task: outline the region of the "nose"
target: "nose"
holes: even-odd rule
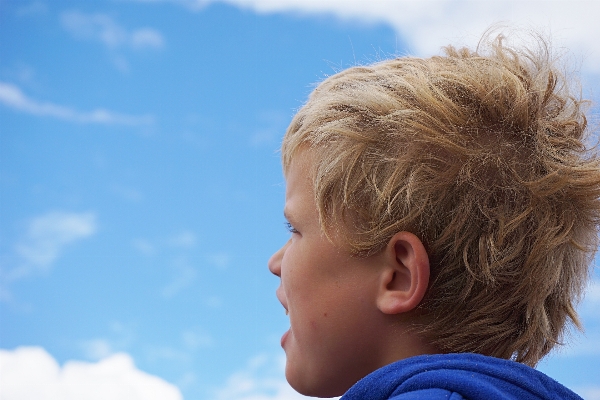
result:
[[[271,273],[279,277],[281,276],[281,262],[286,249],[289,243],[289,241],[288,241],[276,252],[272,255],[268,262],[268,267]]]

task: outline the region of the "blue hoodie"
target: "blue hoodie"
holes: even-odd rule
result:
[[[498,400],[502,399],[535,400],[582,399],[576,394],[544,374],[526,365],[511,361],[475,354],[448,354],[426,355],[413,357],[393,363],[377,370],[363,378],[348,390],[341,400],[384,400],[388,399],[401,400],[460,400],[464,399],[475,400]]]

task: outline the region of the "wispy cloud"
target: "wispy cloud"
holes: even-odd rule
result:
[[[266,111],[258,114],[258,121],[261,127],[253,133],[250,138],[250,143],[252,147],[260,147],[265,145],[272,146],[276,141],[279,136],[285,129],[289,123],[290,117],[287,113],[279,111]]]
[[[15,259],[17,264],[10,269],[2,270],[3,283],[6,284],[24,278],[34,273],[48,271],[52,265],[68,245],[94,234],[97,228],[95,214],[90,212],[79,213],[55,211],[30,219],[24,237],[15,244],[14,249],[16,255]]]
[[[195,351],[201,348],[211,347],[214,343],[213,338],[207,333],[202,330],[195,328],[197,329],[191,329],[185,330],[182,334],[182,340],[183,344],[188,351]]]
[[[193,232],[188,230],[184,230],[178,234],[174,235],[168,239],[168,244],[173,247],[186,248],[190,248],[195,247],[197,241],[197,237]]]
[[[34,1],[27,5],[19,7],[16,11],[17,15],[22,16],[28,16],[42,14],[47,13],[48,9],[47,5],[41,1]]]
[[[0,102],[8,107],[18,111],[37,116],[52,117],[72,122],[85,123],[92,123],[122,125],[136,126],[152,124],[153,120],[152,116],[135,116],[118,113],[104,109],[97,109],[90,112],[81,112],[69,107],[48,102],[41,102],[33,99],[24,94],[18,86],[9,83],[0,82]]]
[[[600,323],[600,315],[597,310],[600,309],[600,280],[596,279],[591,281],[588,286],[583,300],[579,307],[579,312],[584,321],[588,323]]]
[[[20,347],[12,351],[0,350],[0,369],[2,373],[2,398],[9,400],[43,399],[48,400],[69,400],[96,399],[127,400],[131,399],[150,400],[183,400],[182,395],[178,388],[160,378],[137,369],[131,357],[125,353],[114,354],[96,363],[76,361],[67,361],[62,368],[53,357],[40,347]]]
[[[530,1],[506,0],[489,1],[471,0],[433,0],[429,1],[413,0],[210,0],[163,0],[182,5],[192,10],[200,10],[210,3],[221,2],[253,10],[258,13],[293,12],[304,14],[329,14],[342,19],[349,19],[371,23],[385,23],[393,27],[411,47],[411,52],[417,55],[426,55],[437,54],[441,46],[452,43],[475,45],[480,36],[492,23],[505,22],[551,30],[557,45],[563,45],[574,51],[577,56],[583,58],[583,69],[600,74],[600,50],[597,45],[597,39],[600,35],[600,26],[597,22],[600,11],[600,2],[576,0],[572,1],[562,0],[554,1],[550,0]],[[162,0],[138,0],[145,3],[157,2]]]
[[[220,269],[226,269],[229,265],[231,262],[232,258],[230,254],[224,252],[220,252],[218,253],[214,253],[207,256],[209,263],[215,266]]]
[[[146,239],[141,238],[137,238],[137,239],[132,240],[132,245],[137,251],[146,256],[151,256],[155,254],[156,254],[156,248],[151,242]]]
[[[600,355],[600,317],[597,312],[600,307],[600,281],[596,279],[591,281],[586,292],[585,298],[579,306],[578,311],[584,327],[583,333],[578,331],[572,332],[565,346],[557,346],[552,356],[557,358],[568,357],[591,357]]]
[[[175,271],[175,275],[170,282],[161,289],[161,295],[165,298],[171,298],[173,297],[184,289],[188,287],[195,281],[197,274],[196,269],[189,265],[188,261],[183,257],[173,260],[172,267]]]
[[[153,3],[168,2],[180,5],[194,11],[198,11],[202,9],[210,3],[215,1],[213,0],[129,0],[133,2],[144,3]]]
[[[81,342],[81,347],[83,351],[86,358],[94,360],[99,360],[107,357],[111,355],[115,352],[114,349],[109,340],[101,338],[94,339],[86,340]]]
[[[111,188],[113,192],[123,199],[129,202],[138,203],[144,199],[143,193],[136,189],[131,187],[120,185],[113,185]]]
[[[90,360],[97,361],[108,357],[116,353],[127,350],[134,338],[134,332],[132,328],[123,324],[118,321],[114,321],[110,323],[107,337],[98,337],[80,341],[79,346],[83,353],[84,357]]]
[[[155,49],[164,47],[165,41],[163,35],[157,30],[150,28],[142,28],[133,30],[129,30],[117,23],[114,19],[107,15],[103,14],[88,14],[77,11],[66,11],[61,14],[61,22],[63,27],[77,39],[98,41],[111,49],[127,47],[134,49],[155,48]]]

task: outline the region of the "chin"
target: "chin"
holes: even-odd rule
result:
[[[342,396],[350,387],[351,385],[347,387],[337,384],[332,384],[331,380],[324,376],[313,376],[309,373],[302,373],[291,366],[288,361],[286,364],[286,379],[292,388],[299,393],[306,396],[315,397],[326,398]]]

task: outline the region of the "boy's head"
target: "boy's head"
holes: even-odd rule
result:
[[[580,325],[574,308],[589,273],[589,263],[596,245],[600,214],[600,161],[586,149],[586,120],[579,100],[543,45],[536,52],[505,47],[500,36],[477,51],[447,47],[445,57],[393,59],[365,67],[353,67],[322,81],[294,118],[283,140],[282,157],[288,186],[287,201],[311,209],[312,222],[340,258],[339,264],[320,261],[321,275],[310,274],[314,283],[297,279],[286,287],[286,264],[293,266],[298,257],[309,257],[302,251],[286,254],[295,244],[296,221],[291,221],[294,237],[271,259],[271,269],[283,278],[279,295],[287,309],[288,292],[316,289],[295,297],[298,302],[316,298],[330,299],[348,289],[348,310],[359,317],[333,316],[341,327],[364,337],[366,342],[374,341],[378,333],[363,326],[389,322],[402,327],[398,341],[413,337],[418,348],[444,352],[473,352],[535,364],[560,341],[567,324]],[[414,251],[414,261],[424,253],[427,260],[408,270],[405,284],[415,288],[410,300],[381,321],[358,306],[369,302],[362,296],[381,296],[369,281],[383,273],[362,276],[358,265],[375,270],[393,257],[401,264],[402,253]],[[315,329],[316,314],[298,323]],[[360,351],[382,352],[381,346],[363,346]],[[320,287],[318,283],[329,278],[331,285]],[[293,334],[295,316],[290,308]],[[317,250],[312,257],[327,253]],[[305,262],[317,268],[313,259]]]

